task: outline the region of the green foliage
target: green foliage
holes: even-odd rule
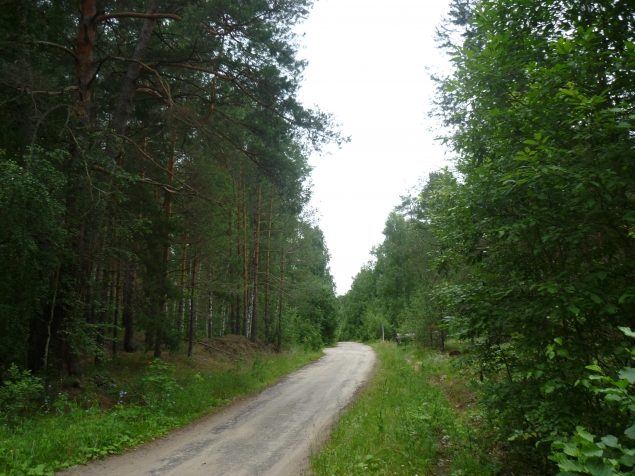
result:
[[[0,262],[2,262],[3,278],[0,283],[0,361],[9,366],[12,361],[22,366],[27,365],[29,322],[33,319],[40,319],[43,306],[51,301],[51,285],[53,270],[63,257],[67,235],[63,227],[64,210],[58,196],[65,185],[65,177],[55,168],[68,160],[68,154],[59,150],[49,152],[35,147],[30,153],[22,157],[12,157],[0,148],[0,215],[3,225],[0,229]]]
[[[37,414],[31,412],[16,427],[0,426],[0,475],[25,476],[36,474],[51,474],[62,469],[121,452],[158,437],[199,417],[206,414],[240,396],[255,392],[322,355],[318,352],[285,353],[236,362],[229,369],[204,375],[193,371],[181,374],[178,384],[173,380],[173,366],[161,360],[155,360],[147,364],[147,370],[131,381],[113,379],[110,384],[113,395],[119,400],[110,408],[101,405],[90,391],[74,396],[61,392],[50,396]],[[143,389],[143,399],[136,391]]]
[[[299,347],[306,351],[316,351],[322,348],[325,344],[323,340],[319,323],[314,321],[299,314],[297,309],[288,307],[285,311],[283,323],[283,331],[285,335],[285,340],[290,347]]]
[[[553,452],[550,458],[557,463],[558,467],[562,470],[561,475],[565,475],[577,473],[597,475],[618,476],[626,474],[632,474],[632,469],[635,464],[635,423],[632,417],[632,413],[635,409],[635,368],[629,366],[621,369],[615,378],[608,376],[596,360],[594,364],[585,367],[595,373],[580,382],[594,397],[602,397],[606,405],[617,407],[622,415],[622,424],[617,427],[622,431],[617,437],[610,434],[602,437],[599,441],[595,441],[596,437],[580,426],[576,427],[573,437],[557,439],[552,445]],[[626,327],[619,328],[627,337],[635,337],[631,329]],[[635,361],[635,349],[625,349],[631,356],[631,361]]]
[[[155,358],[152,362],[149,363],[148,368],[140,380],[146,388],[149,387],[153,389],[153,393],[163,398],[169,398],[171,394],[179,388],[174,375],[176,367],[172,364],[167,363],[159,358]]]
[[[600,441],[595,441],[596,437],[588,432],[582,427],[577,427],[573,437],[564,441],[560,440],[553,442],[552,447],[555,451],[550,458],[557,463],[558,467],[561,471],[557,476],[568,476],[578,474],[589,474],[595,476],[620,476],[632,473],[632,468],[635,463],[635,448],[628,448],[632,445],[623,446],[614,435],[603,436]]]
[[[456,413],[448,401],[442,387],[431,382],[457,375],[446,357],[432,351],[400,348],[393,343],[377,343],[373,345],[379,357],[378,367],[364,392],[340,419],[327,445],[312,458],[311,464],[316,475],[396,474],[400,475],[429,474],[442,471],[456,476],[463,475],[477,476],[495,474],[497,463],[495,458],[484,449],[485,445],[476,444],[477,436],[470,417]]]
[[[457,156],[455,170],[443,174],[426,213],[443,252],[437,263],[440,268],[469,265],[470,279],[435,291],[439,303],[450,317],[452,331],[471,344],[469,351],[482,392],[482,402],[498,420],[501,438],[512,438],[519,450],[540,460],[547,456],[545,444],[582,426],[602,435],[618,432],[623,419],[617,407],[580,390],[576,383],[586,378],[584,368],[596,359],[607,373],[616,374],[629,358],[622,337],[615,329],[633,322],[632,278],[635,247],[632,240],[633,172],[632,96],[635,91],[633,70],[622,66],[634,63],[632,6],[619,2],[586,2],[574,5],[562,1],[527,2],[482,0],[473,3],[473,11],[455,24],[468,24],[459,43],[449,50],[455,68],[451,76],[440,82],[439,114],[452,132],[444,139]]]
[[[4,376],[2,386],[0,386],[0,420],[13,424],[19,421],[22,417],[24,412],[36,405],[44,391],[44,387],[41,378],[31,375],[31,371],[27,370],[21,370],[13,363]]]
[[[145,346],[159,356],[163,349],[178,350],[184,336],[185,307],[191,303],[196,324],[192,337],[254,331],[253,339],[270,339],[275,302],[281,293],[318,331],[322,342],[333,342],[337,329],[335,297],[324,238],[304,209],[310,200],[308,155],[328,143],[343,143],[330,115],[303,107],[296,97],[305,62],[298,59],[296,25],[308,16],[312,0],[293,0],[274,4],[258,0],[161,2],[156,14],[169,16],[157,21],[116,15],[122,11],[144,13],[148,7],[147,1],[100,1],[96,15],[82,17],[84,10],[65,2],[10,0],[0,21],[0,177],[0,260],[5,276],[0,285],[0,368],[14,363],[51,376],[65,371],[77,377],[81,374],[80,355],[93,355],[98,364],[120,343],[132,353],[134,330],[146,332]],[[285,270],[294,284],[283,289],[281,252],[303,256]],[[78,31],[92,36],[88,44],[78,37]]]
[[[414,333],[421,342],[430,343],[427,338],[424,342],[423,337],[430,334],[439,335],[438,323],[443,316],[443,307],[435,297],[434,290],[443,287],[446,283],[460,281],[462,268],[440,270],[435,268],[435,260],[439,254],[439,248],[426,215],[429,206],[443,174],[436,172],[430,174],[427,182],[421,183],[415,192],[406,197],[402,197],[402,202],[388,217],[383,231],[384,241],[372,251],[375,259],[362,268],[353,281],[350,291],[341,298],[342,308],[342,339],[373,340],[381,337],[381,323],[385,324],[385,338],[394,339],[397,332]]]

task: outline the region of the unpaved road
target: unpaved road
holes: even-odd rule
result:
[[[358,343],[339,343],[336,347],[325,350],[325,356],[295,372],[279,383],[256,396],[230,406],[227,410],[202,419],[186,427],[145,445],[133,451],[59,473],[68,476],[107,476],[176,475],[181,476],[210,475],[278,476],[302,474],[308,466],[308,459],[312,448],[316,448],[328,435],[341,409],[346,406],[369,377],[375,361],[374,351],[368,346]]]

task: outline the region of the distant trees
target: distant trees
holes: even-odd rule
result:
[[[194,341],[202,330],[213,336],[229,332],[271,340],[273,316],[281,294],[281,252],[294,246],[306,254],[303,261],[294,263],[294,274],[307,269],[301,279],[318,279],[334,300],[332,280],[328,272],[310,271],[317,261],[326,268],[329,256],[322,239],[316,246],[301,245],[310,236],[322,234],[302,217],[310,194],[303,184],[310,171],[305,155],[325,143],[342,141],[326,114],[304,108],[295,98],[303,65],[295,56],[297,45],[291,28],[307,15],[310,1],[180,2],[129,1],[31,2],[17,0],[7,3],[0,24],[0,108],[4,121],[0,136],[0,212],[6,225],[0,232],[0,260],[5,276],[0,284],[1,334],[0,367],[15,362],[37,371],[44,365],[78,375],[80,354],[94,354],[98,362],[108,350],[135,350],[134,331],[145,331],[145,347],[159,357],[164,348],[176,348],[184,337]],[[334,336],[319,322],[308,317],[323,342]],[[311,293],[283,305],[301,306]]]
[[[385,334],[392,339],[397,331],[409,333],[414,332],[419,340],[427,345],[440,345],[439,325],[444,317],[441,307],[432,298],[435,287],[447,283],[449,279],[457,279],[457,270],[437,270],[436,263],[440,250],[437,239],[432,232],[431,223],[426,219],[430,202],[442,173],[435,172],[408,196],[402,198],[402,203],[388,216],[384,230],[384,241],[372,250],[374,259],[357,274],[348,293],[341,298],[342,310],[342,338],[357,339],[371,339],[381,337],[381,324],[385,324]]]
[[[632,396],[633,382],[628,369],[632,364],[627,328],[635,327],[634,171],[635,77],[634,6],[628,2],[598,1],[567,2],[561,1],[454,0],[449,20],[441,30],[440,42],[452,59],[454,70],[447,78],[440,78],[437,114],[449,131],[444,140],[456,156],[454,169],[437,174],[431,195],[421,195],[422,214],[418,224],[432,234],[433,249],[420,243],[412,253],[433,259],[432,270],[454,273],[449,280],[436,278],[431,287],[415,284],[417,292],[408,292],[408,285],[418,282],[403,252],[401,233],[406,217],[390,216],[384,243],[376,250],[377,262],[361,271],[344,301],[344,309],[387,309],[382,316],[398,315],[410,306],[419,307],[421,323],[435,315],[449,324],[453,334],[469,344],[466,358],[477,371],[484,405],[490,410],[501,440],[524,446],[545,474],[551,471],[547,464],[551,441],[573,434],[578,425],[598,435],[615,435],[628,449],[633,415],[626,419],[619,402]],[[600,451],[593,463],[595,470],[632,466],[629,459],[610,462]],[[622,375],[610,389],[592,385],[599,374]]]

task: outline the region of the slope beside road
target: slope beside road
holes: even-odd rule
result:
[[[341,409],[351,402],[357,392],[369,378],[375,361],[375,352],[367,345],[347,342],[325,350],[325,356],[290,375],[280,383],[217,414],[205,418],[130,452],[86,465],[75,467],[58,474],[66,476],[168,476],[227,475],[248,476],[273,475],[278,476],[302,474],[308,466],[308,459],[312,448],[317,448],[327,436]]]

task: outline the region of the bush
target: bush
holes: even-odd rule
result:
[[[606,435],[596,442],[596,437],[581,426],[577,427],[573,437],[560,439],[552,444],[553,451],[550,459],[555,462],[562,471],[558,476],[567,476],[575,474],[586,474],[606,476],[620,476],[628,474],[634,474],[633,469],[635,462],[635,426],[632,415],[635,410],[635,367],[625,367],[618,372],[617,378],[613,378],[605,374],[602,368],[596,363],[585,368],[596,373],[579,382],[597,397],[603,395],[606,405],[618,406],[620,411],[625,417],[623,426],[628,426],[625,430],[615,431],[620,436]],[[635,338],[635,333],[629,328],[621,327],[619,328],[627,337]],[[635,349],[627,349],[627,350],[635,361]]]
[[[18,420],[29,406],[33,406],[34,402],[42,396],[44,389],[41,378],[32,376],[30,370],[20,371],[16,365],[12,364],[6,373],[8,374],[0,388],[0,416],[4,421],[13,422]]]
[[[176,390],[180,388],[177,383],[174,377],[175,371],[175,365],[167,363],[159,358],[155,358],[152,362],[149,363],[148,369],[140,379],[146,388],[154,387],[157,393],[154,397],[161,399],[168,397]],[[124,396],[125,392],[119,394],[121,399]]]

